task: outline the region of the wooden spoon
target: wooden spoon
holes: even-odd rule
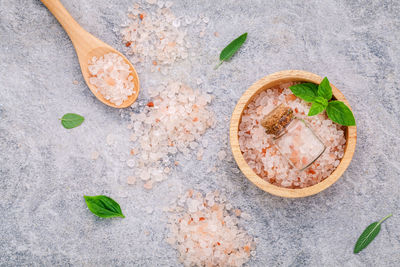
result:
[[[82,73],[87,85],[92,92],[100,101],[109,106],[116,108],[124,108],[133,104],[138,97],[139,89],[139,79],[136,71],[127,58],[118,51],[95,37],[82,28],[72,17],[64,7],[59,0],[41,0],[41,1],[57,19],[69,36],[75,48],[79,61]],[[89,78],[90,76],[88,68],[88,62],[95,56],[98,58],[110,52],[120,55],[130,67],[131,75],[133,76],[134,88],[135,93],[129,96],[122,104],[118,106],[105,99],[102,94],[97,91],[96,87],[89,83]]]

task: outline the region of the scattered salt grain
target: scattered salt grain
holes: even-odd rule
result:
[[[203,194],[189,190],[185,195],[178,199],[176,206],[170,208],[171,213],[169,227],[170,232],[165,241],[175,248],[180,254],[179,259],[184,266],[241,266],[248,261],[255,250],[255,243],[252,237],[248,235],[246,231],[239,226],[240,220],[235,212],[228,211],[233,207],[229,203],[225,203],[225,198],[216,192],[207,193],[204,198]]]
[[[126,63],[122,57],[115,53],[109,53],[99,58],[94,57],[90,60],[88,68],[90,73],[89,82],[97,88],[98,92],[102,94],[105,99],[118,106],[122,104],[129,96],[135,93],[134,88],[133,77],[131,74],[130,66]]]
[[[170,1],[166,1],[165,3],[165,7],[168,8],[170,8],[173,4],[174,3]]]
[[[106,141],[107,145],[111,145],[113,144],[115,140],[113,134],[108,134],[106,138]]]
[[[124,187],[120,187],[118,188],[116,193],[118,197],[124,198],[128,197],[128,194]]]
[[[242,212],[241,212],[240,216],[245,220],[250,220],[251,218],[251,217],[248,213]]]
[[[134,134],[132,134],[130,138],[130,141],[135,142],[137,140],[137,136]],[[129,128],[132,129],[132,128],[133,127]]]
[[[239,209],[235,209],[235,214],[237,217],[241,216],[241,210]]]
[[[150,179],[150,181],[146,182],[143,186],[145,189],[149,190],[153,188],[153,183]]]
[[[219,159],[220,160],[224,160],[226,156],[226,152],[223,150],[222,150],[218,152],[217,155]]]
[[[133,168],[135,165],[135,160],[134,159],[130,159],[126,161],[127,166],[131,168]]]
[[[79,82],[76,80],[74,80],[73,83],[74,85],[78,85]]]
[[[203,159],[203,155],[204,151],[201,147],[198,151],[196,157],[197,155],[197,160],[199,160],[199,161]]]
[[[93,151],[91,154],[91,159],[93,160],[97,160],[99,156],[100,155],[98,151]]]
[[[127,183],[130,185],[132,185],[136,183],[136,178],[133,176],[128,176],[127,179]]]
[[[150,207],[146,207],[145,211],[147,212],[145,213],[152,214],[153,213],[153,209]]]
[[[336,167],[342,158],[346,141],[342,127],[330,121],[325,113],[310,117],[306,115],[310,107],[306,102],[294,96],[288,87],[293,83],[286,83],[274,88],[262,92],[251,101],[243,113],[241,122],[239,126],[239,144],[244,157],[251,168],[263,179],[275,185],[291,188],[301,188],[317,184],[329,176]],[[299,171],[291,166],[274,146],[272,136],[265,133],[265,129],[261,125],[261,119],[281,103],[285,104],[293,109],[296,116],[306,121],[312,129],[322,140],[326,147],[325,151],[310,167],[303,171]]]

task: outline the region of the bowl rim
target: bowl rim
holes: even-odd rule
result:
[[[234,158],[243,174],[254,184],[261,189],[273,195],[289,198],[298,198],[310,196],[318,193],[326,189],[336,182],[342,175],[349,165],[355,152],[357,133],[356,126],[346,126],[346,145],[344,150],[344,154],[339,164],[333,172],[324,180],[314,185],[299,189],[293,189],[276,186],[264,180],[255,173],[249,166],[244,158],[240,149],[238,136],[239,126],[243,112],[250,102],[257,94],[278,84],[291,81],[295,81],[312,82],[318,84],[322,81],[322,77],[307,71],[297,70],[285,70],[270,74],[253,83],[243,94],[236,105],[231,117],[230,128],[230,145]],[[343,101],[351,110],[351,107],[342,93],[331,83],[333,96],[338,100]]]

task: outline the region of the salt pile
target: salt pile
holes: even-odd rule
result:
[[[174,155],[178,153],[183,153],[187,158],[191,158],[191,151],[195,150],[202,151],[202,147],[198,141],[208,128],[214,125],[215,121],[213,113],[208,108],[208,104],[212,101],[212,96],[208,94],[203,94],[179,82],[169,82],[149,91],[153,101],[148,102],[141,113],[131,113],[131,121],[128,127],[132,129],[131,141],[135,142],[138,147],[133,147],[135,160],[135,164],[129,167],[136,167],[135,174],[144,181],[146,181],[145,188],[150,189],[154,183],[165,179],[165,175],[169,173],[171,168],[179,163],[175,161]]]
[[[89,61],[89,65],[88,67],[90,75],[89,82],[96,87],[98,91],[102,94],[105,99],[118,106],[122,104],[129,96],[135,93],[134,89],[133,76],[131,75],[130,66],[126,63],[122,57],[115,53],[109,53],[99,58],[94,57]]]
[[[290,82],[262,92],[256,97],[252,101],[243,113],[242,120],[239,127],[239,142],[244,158],[252,169],[262,178],[272,184],[284,187],[293,188],[301,188],[317,184],[330,175],[339,164],[342,157],[343,157],[346,140],[342,126],[332,122],[325,113],[310,117],[306,115],[310,107],[306,102],[294,96],[288,87],[292,85]],[[285,104],[293,109],[296,116],[306,121],[325,144],[326,149],[319,159],[314,162],[310,167],[303,171],[299,171],[291,166],[287,160],[285,160],[273,144],[272,135],[267,135],[264,128],[261,125],[261,119],[281,103]]]
[[[242,229],[238,227],[239,218],[246,214],[237,209],[232,209],[231,205],[226,203],[225,197],[216,192],[209,193],[204,196],[201,193],[190,190],[178,200],[176,206],[171,208],[170,224],[169,225],[170,231],[167,241],[172,246],[180,253],[179,260],[186,266],[241,266],[249,260],[251,255],[255,255],[255,243],[252,238]]]
[[[128,53],[133,64],[139,64],[144,65],[144,63],[151,64],[151,72],[158,71],[164,74],[169,73],[166,67],[178,60],[187,58],[189,54],[188,50],[191,46],[187,39],[187,34],[184,27],[192,23],[198,26],[205,24],[204,19],[186,16],[182,17],[176,17],[170,9],[173,3],[169,1],[162,1],[148,0],[140,5],[137,3],[134,4],[128,15],[128,21],[122,25],[120,32],[126,47],[128,47]]]

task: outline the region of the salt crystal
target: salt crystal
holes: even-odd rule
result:
[[[135,162],[134,159],[130,159],[126,161],[127,166],[131,168],[133,168],[135,166]]]
[[[107,145],[112,145],[113,144],[115,140],[114,141],[114,136],[112,134],[108,134],[106,138],[106,141]]]
[[[235,214],[238,218],[241,214],[241,210],[237,209],[235,210]]]
[[[165,7],[168,8],[170,8],[173,4],[173,2],[171,1],[166,1],[165,3]]]
[[[79,82],[76,80],[74,80],[73,83],[74,85],[78,85]]]
[[[100,155],[98,151],[93,151],[91,154],[91,159],[93,160],[97,160],[99,156]]]
[[[148,190],[152,189],[153,185],[153,182],[151,181],[149,181],[143,185],[144,188]]]
[[[131,185],[135,184],[136,182],[136,178],[133,176],[128,176],[127,179],[127,183]]]
[[[202,160],[203,156],[203,154],[204,150],[201,148],[200,148],[196,156],[197,156],[197,160]]]
[[[241,215],[242,218],[246,220],[250,220],[251,218],[251,217],[248,213],[242,212]]]
[[[207,139],[203,139],[202,142],[203,147],[206,148],[208,145],[208,140]]]
[[[158,5],[159,8],[163,8],[163,7],[165,3],[164,1],[158,1],[157,5]]]
[[[226,152],[223,150],[222,150],[218,152],[217,155],[219,159],[220,160],[221,160],[225,159],[226,155]]]
[[[150,207],[146,207],[145,211],[147,212],[145,213],[152,214],[153,213],[153,209]]]

